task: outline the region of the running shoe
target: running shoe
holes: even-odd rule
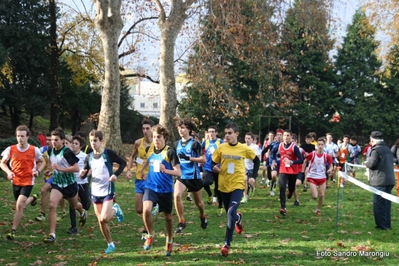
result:
[[[288,192],[287,194],[287,198],[290,199],[292,198],[293,194],[294,193]]]
[[[109,245],[105,251],[104,250],[105,254],[109,254],[115,252],[116,251],[116,247],[114,246]]]
[[[186,199],[188,201],[192,201],[192,198],[190,194],[187,194]]]
[[[221,217],[223,213],[223,208],[218,208],[217,214],[219,218],[220,217]]]
[[[57,221],[61,221],[66,215],[66,212],[62,212],[58,214],[57,217]]]
[[[151,212],[153,216],[156,216],[159,212],[159,205],[157,204],[154,206],[153,207]]]
[[[87,219],[87,211],[83,210],[83,212],[81,216],[79,218],[79,224],[82,228],[85,224]]]
[[[248,201],[247,197],[244,196],[241,201],[242,204],[244,204],[248,202]]]
[[[141,240],[145,241],[147,238],[148,233],[145,229],[142,233],[141,238]]]
[[[206,229],[208,225],[208,222],[205,216],[204,218],[200,218],[201,222],[201,227],[204,229]]]
[[[242,213],[238,212],[237,213],[238,217],[239,215],[239,219],[240,220],[236,221],[235,227],[235,231],[239,234],[241,234],[243,230],[242,221]]]
[[[213,201],[213,199],[212,195],[210,196],[208,196],[208,202],[207,200],[208,205],[212,205]]]
[[[255,188],[252,187],[250,192],[249,195],[251,197],[253,197],[255,194]]]
[[[186,227],[186,223],[179,223],[175,231],[175,233],[182,233],[182,232]]]
[[[262,178],[260,182],[260,185],[264,185],[262,184],[265,183],[265,178]]]
[[[41,213],[34,219],[37,221],[45,221],[46,219],[44,214],[42,213]]]
[[[37,200],[39,197],[39,195],[38,194],[34,194],[32,195],[33,199],[31,203],[30,202],[31,206],[35,206],[37,204]]]
[[[78,229],[76,227],[72,227],[66,232],[69,234],[77,234],[78,233]]]
[[[317,210],[314,210],[314,213],[317,215],[315,216],[320,216],[321,214],[319,209],[315,209]]]
[[[307,185],[304,185],[303,190],[303,192],[307,192]]]
[[[150,250],[152,245],[153,239],[153,237],[148,237],[145,242],[143,246],[144,250]]]
[[[48,236],[44,238],[44,243],[49,244],[51,244],[55,242],[56,241],[56,237],[50,234]]]
[[[275,195],[274,191],[270,190],[270,196],[275,196]]]
[[[114,209],[116,210],[115,215],[117,218],[118,222],[122,222],[124,219],[124,215],[121,208],[120,207],[116,202],[113,206]]]
[[[293,206],[299,206],[299,204],[300,206],[299,201],[295,200]]]
[[[281,208],[280,210],[280,214],[284,216],[286,216],[287,215],[286,208]]]
[[[270,187],[270,181],[268,180],[266,180],[266,186],[269,187]]]
[[[225,257],[227,257],[229,255],[229,251],[230,247],[226,244],[225,243],[221,249],[221,255]]]
[[[16,232],[17,231],[13,230],[11,232],[7,234],[7,239],[10,240],[14,240],[15,238]]]
[[[165,256],[171,256],[172,251],[173,243],[169,243],[168,242],[167,247],[165,251]]]

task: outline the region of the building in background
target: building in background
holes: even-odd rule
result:
[[[160,118],[161,102],[159,90],[159,84],[144,80],[136,77],[133,78],[127,78],[127,82],[129,87],[129,94],[134,98],[132,109],[137,111],[145,116],[151,116]],[[176,88],[177,100],[180,102],[184,95],[182,92],[184,86],[188,81],[184,72],[176,77]],[[121,73],[126,74],[132,71],[128,70]]]

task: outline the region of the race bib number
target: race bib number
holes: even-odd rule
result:
[[[234,174],[235,167],[234,163],[228,163],[228,167],[227,172],[229,174]]]
[[[161,162],[159,161],[154,161],[153,166],[154,172],[158,173],[159,171],[160,173],[160,166]]]

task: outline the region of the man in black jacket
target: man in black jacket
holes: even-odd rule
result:
[[[395,184],[395,180],[393,168],[393,155],[390,149],[384,144],[383,135],[380,131],[373,131],[370,136],[372,147],[369,159],[365,162],[365,166],[370,169],[370,185],[377,189],[389,194],[391,194],[391,191]],[[387,230],[391,228],[391,201],[388,200],[379,195],[374,194],[373,205],[373,209],[376,226],[377,229]]]

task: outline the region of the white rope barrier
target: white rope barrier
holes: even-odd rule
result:
[[[370,192],[378,195],[386,199],[399,204],[399,197],[393,195],[379,190],[364,183],[346,174],[345,172],[340,171],[339,170],[338,175],[348,181]],[[363,165],[360,165],[356,164],[346,163],[346,165],[361,168],[367,168]],[[399,172],[399,170],[395,169],[395,172]]]

